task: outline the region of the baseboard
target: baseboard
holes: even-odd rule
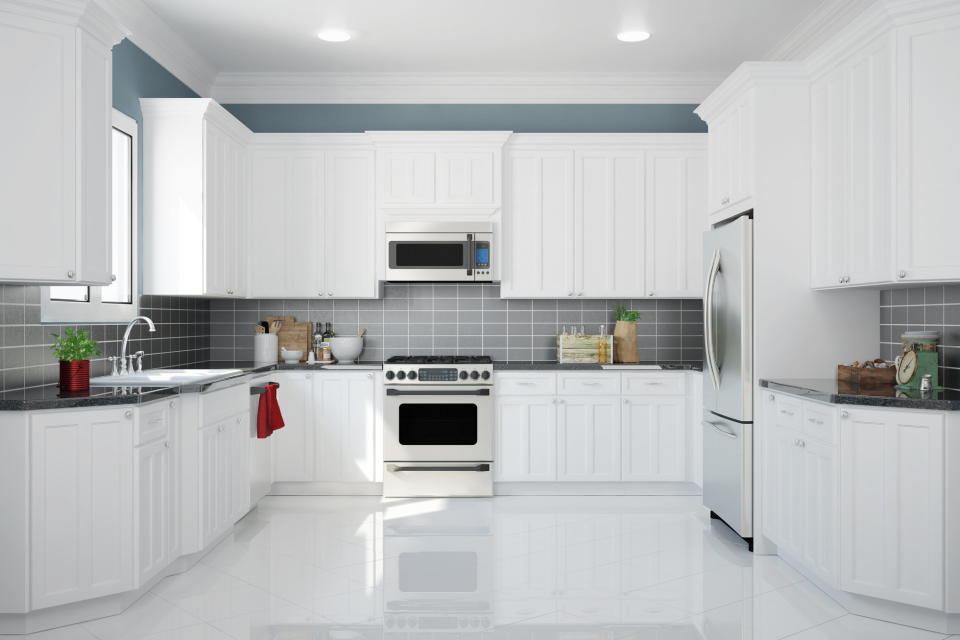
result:
[[[494,495],[517,496],[557,495],[584,496],[596,495],[601,496],[699,496],[702,492],[699,486],[691,482],[499,482],[494,484]]]
[[[371,482],[357,483],[327,482],[285,482],[274,482],[268,495],[277,496],[290,495],[294,496],[325,495],[349,495],[368,496],[383,495],[382,483]]]

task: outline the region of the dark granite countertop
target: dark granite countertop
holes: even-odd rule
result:
[[[645,362],[633,364],[616,363],[612,365],[604,365],[592,363],[561,363],[554,361],[494,361],[494,370],[527,370],[534,371],[541,370],[545,371],[554,370],[562,371],[593,370],[628,371],[632,369],[637,371],[652,370],[651,366],[658,366],[663,370],[685,370],[702,371],[702,364],[691,362]],[[605,370],[604,366],[613,367]]]
[[[840,384],[834,379],[760,379],[760,386],[771,390],[825,403],[867,406],[948,411],[960,411],[960,391],[947,389],[922,394],[918,391],[901,391],[892,386],[861,389],[856,386]]]
[[[61,394],[57,385],[46,386],[0,393],[0,410],[15,411],[56,409],[120,405],[139,404],[179,395],[181,389],[174,387],[142,387],[121,389],[110,387],[94,387],[85,392]]]

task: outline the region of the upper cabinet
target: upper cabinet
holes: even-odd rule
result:
[[[503,217],[503,251],[502,296],[507,297],[614,297],[635,298],[649,296],[695,297],[700,295],[701,236],[706,226],[706,149],[702,134],[627,134],[614,136],[529,134],[514,136],[505,153],[506,190]]]
[[[250,173],[248,229],[249,297],[343,297],[372,298],[378,295],[375,246],[374,150],[363,134],[308,134],[288,135],[258,134],[249,148]]]
[[[923,282],[960,280],[960,264],[954,240],[960,232],[960,217],[955,214],[960,191],[955,169],[955,150],[960,144],[960,127],[954,115],[960,106],[960,76],[944,60],[960,59],[960,17],[954,7],[953,16],[929,18],[917,15],[899,17],[897,23],[864,41],[850,40],[813,59],[814,73],[811,86],[812,148],[812,240],[811,285],[815,288],[873,285],[895,282]]]
[[[246,295],[246,265],[247,147],[252,132],[212,99],[191,99],[140,99],[143,116],[144,181],[143,281],[145,294],[231,297]]]
[[[442,131],[396,132],[375,131],[366,133],[376,146],[377,162],[377,200],[379,208],[388,212],[395,210],[400,213],[413,209],[422,212],[441,209],[499,209],[501,201],[501,162],[502,148],[511,132],[446,132]]]
[[[754,194],[753,186],[754,172],[753,166],[754,150],[753,93],[748,91],[732,101],[710,121],[709,134],[709,181],[708,210],[711,214],[738,213],[751,208],[750,200]]]
[[[0,191],[4,204],[4,233],[0,234],[0,281],[75,284],[110,284],[112,277],[111,265],[110,154],[112,70],[111,47],[122,38],[120,29],[100,6],[88,0],[65,0],[54,3],[5,3],[0,15],[0,77],[6,98],[0,101],[0,138],[4,147],[0,159]]]

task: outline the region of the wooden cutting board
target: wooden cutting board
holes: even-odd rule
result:
[[[313,325],[309,322],[298,322],[292,317],[269,317],[265,319],[269,323],[275,320],[282,322],[278,335],[278,362],[282,362],[283,358],[280,354],[284,348],[288,350],[299,350],[303,352],[300,361],[305,362],[312,347],[313,335]]]

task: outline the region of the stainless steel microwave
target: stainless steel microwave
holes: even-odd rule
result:
[[[473,222],[387,222],[386,227],[386,280],[396,282],[492,282],[492,245],[493,227],[491,223]]]

